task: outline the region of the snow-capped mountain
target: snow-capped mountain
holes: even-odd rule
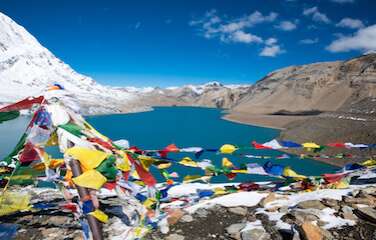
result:
[[[202,85],[189,85],[181,87],[175,87],[163,89],[156,87],[147,87],[143,88],[129,87],[110,87],[99,84],[91,78],[78,73],[51,53],[51,52],[40,44],[26,29],[19,25],[6,15],[0,13],[0,103],[16,101],[31,95],[35,96],[44,92],[48,86],[58,83],[75,96],[81,104],[83,113],[88,114],[110,113],[117,112],[130,112],[144,110],[152,106],[161,105],[192,105],[220,107],[230,106],[233,101],[227,100],[237,98],[239,88],[244,90],[245,86],[230,86],[228,87],[217,82],[212,82]]]
[[[21,26],[5,15],[0,12],[0,102],[9,102],[18,100],[31,95],[37,95],[45,91],[48,86],[57,83],[63,85],[67,90],[75,95],[83,105],[88,106],[95,105],[102,108],[100,112],[104,109],[111,111],[121,111],[121,107],[116,102],[129,101],[135,98],[134,93],[121,91],[113,88],[104,86],[97,83],[91,78],[75,72],[72,68],[53,55],[49,50],[44,47],[28,32]]]

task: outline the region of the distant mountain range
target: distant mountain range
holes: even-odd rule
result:
[[[162,88],[153,87],[145,88],[104,86],[96,82],[91,78],[75,72],[71,67],[60,60],[44,47],[27,31],[4,14],[0,13],[0,102],[12,102],[31,95],[36,95],[42,92],[51,84],[58,83],[62,85],[79,99],[84,114],[97,114],[121,112],[130,112],[146,110],[153,106],[202,106],[224,108],[228,108],[232,111],[256,114],[270,114],[282,111],[290,113],[315,110],[322,111],[345,111],[367,113],[374,113],[376,109],[376,54],[371,53],[348,61],[325,62],[299,66],[293,66],[274,71],[252,85],[223,85],[217,82],[213,82],[202,85],[188,85],[180,87]]]

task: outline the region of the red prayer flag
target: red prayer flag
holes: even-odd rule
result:
[[[43,102],[44,98],[43,96],[38,96],[40,97],[30,97],[15,103],[4,107],[2,108],[0,108],[0,112],[18,111],[23,109],[27,109],[31,108],[33,104],[40,104]]]
[[[339,181],[347,175],[346,173],[338,173],[334,174],[323,174],[323,176],[324,180],[328,183],[332,183],[337,182]]]
[[[271,147],[265,146],[256,142],[257,141],[252,141],[252,144],[255,149],[273,149]]]
[[[22,152],[19,158],[20,162],[24,164],[26,164],[32,162],[32,161],[40,159],[39,155],[37,151],[34,146],[30,143],[26,143]]]
[[[337,142],[333,143],[328,143],[327,146],[332,147],[344,148],[345,146],[345,144],[340,142]]]
[[[130,154],[127,154],[128,158],[135,167],[138,174],[142,181],[148,186],[154,186],[156,183],[156,181],[152,174],[143,168],[143,166],[131,157]]]
[[[99,138],[89,138],[88,140],[91,142],[96,143],[107,149],[113,151],[111,150],[115,150],[114,149],[113,145],[109,142],[107,142]]]

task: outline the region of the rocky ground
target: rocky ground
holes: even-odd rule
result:
[[[240,195],[236,193],[217,198],[235,199],[224,204],[220,200],[214,205],[203,205],[195,209],[189,208],[170,208],[166,225],[148,233],[143,239],[150,240],[164,239],[169,240],[197,240],[212,239],[247,240],[265,240],[269,239],[278,240],[295,240],[338,239],[342,240],[363,239],[367,240],[376,239],[376,187],[372,186],[362,187],[353,187],[349,189],[326,189],[310,193],[291,193],[249,192],[249,198],[245,201],[252,202],[258,194],[262,194],[262,198],[254,204],[249,205],[240,203],[238,199]],[[73,218],[73,214],[58,207],[54,208],[50,206],[48,209],[36,209],[0,217],[0,224],[15,227],[16,234],[14,239],[82,239],[80,224]],[[119,220],[115,210],[118,206],[118,201],[113,198],[100,198],[102,208],[110,217],[110,222],[104,225],[105,239],[115,239],[116,234],[121,234],[122,228],[116,224]],[[51,189],[38,190],[27,188],[31,195],[31,203],[55,204],[63,202],[63,197],[58,191]],[[213,201],[203,199],[200,203],[207,201]]]
[[[218,205],[208,209],[202,208],[191,214],[181,211],[170,219],[170,230],[166,235],[158,231],[148,234],[145,239],[152,240],[160,239],[173,240],[184,240],[225,239],[244,240],[291,239],[295,240],[302,239],[312,240],[321,239],[376,239],[376,189],[372,187],[359,191],[355,191],[349,196],[345,196],[340,200],[335,200],[330,198],[326,198],[319,200],[309,200],[300,202],[296,205],[291,207],[279,207],[266,209],[266,213],[261,212],[260,210],[276,199],[276,195],[272,193],[260,201],[259,205],[252,207],[225,207]],[[320,211],[326,211],[329,209],[333,210],[335,215],[347,220],[354,221],[354,225],[325,229],[324,226],[329,223],[319,218],[321,215]],[[269,217],[267,213],[274,213],[274,215],[281,215],[282,221],[291,225],[291,229],[278,229],[278,224]]]

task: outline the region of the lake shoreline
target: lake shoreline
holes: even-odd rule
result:
[[[287,125],[292,122],[298,120],[305,119],[308,117],[306,116],[292,116],[274,115],[258,114],[254,114],[243,112],[234,112],[230,111],[223,116],[222,119],[243,124],[262,127],[271,128],[279,130],[285,130]]]

